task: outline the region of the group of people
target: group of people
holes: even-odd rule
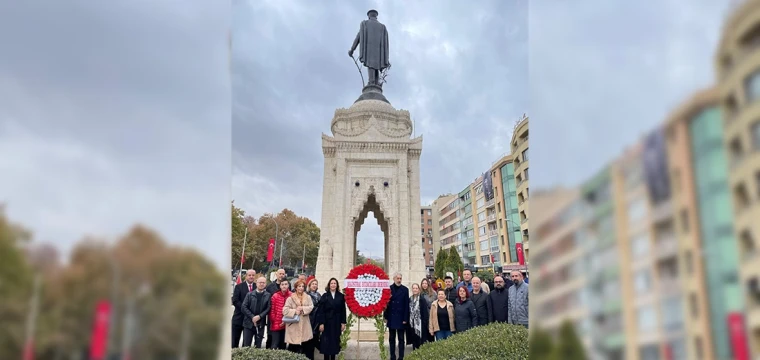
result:
[[[317,347],[327,360],[334,359],[340,351],[340,336],[346,326],[346,304],[337,279],[331,278],[321,295],[318,282],[315,278],[303,279],[299,277],[292,286],[286,279],[285,270],[279,269],[275,280],[267,287],[266,278],[251,271],[246,274],[246,280],[235,286],[232,301],[235,308],[232,320],[232,348],[238,347],[242,332],[244,346],[254,346],[261,349],[265,330],[267,334],[266,349],[287,349],[313,359]],[[442,340],[480,325],[496,322],[503,322],[528,327],[528,285],[520,271],[513,271],[508,279],[498,275],[494,279],[494,288],[486,293],[482,281],[469,270],[464,270],[462,280],[455,288],[453,279],[447,276],[444,281],[445,288],[434,290],[431,281],[426,278],[411,285],[411,292],[402,282],[402,274],[396,273],[390,286],[391,297],[383,315],[389,334],[390,360],[404,359],[405,337],[415,350],[426,342]],[[396,344],[398,344],[398,358],[396,354]]]

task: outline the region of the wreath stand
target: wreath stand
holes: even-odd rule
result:
[[[385,346],[385,324],[383,318],[383,313],[390,299],[389,277],[379,266],[371,264],[363,264],[357,266],[350,271],[344,284],[346,303],[350,313],[347,318],[346,331],[341,334],[341,351],[337,358],[344,360],[351,334],[351,329],[355,322],[357,327],[355,358],[361,359],[361,321],[372,320],[376,330],[380,359],[388,360],[388,350]]]

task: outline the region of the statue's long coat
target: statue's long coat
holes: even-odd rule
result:
[[[361,22],[360,29],[358,34],[360,47],[359,59],[366,67],[379,70],[389,67],[389,48],[388,33],[385,25],[376,20],[369,19]]]

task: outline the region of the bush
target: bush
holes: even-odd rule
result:
[[[529,351],[528,330],[521,326],[511,325],[503,323],[496,323],[477,327],[460,334],[456,334],[448,339],[425,344],[406,357],[410,360],[467,360],[490,359],[504,359],[525,360],[529,359]]]
[[[303,355],[284,350],[260,349],[252,347],[244,347],[242,348],[237,348],[232,350],[231,360],[309,360]]]
[[[530,339],[530,358],[535,359],[545,359],[549,360],[556,359],[561,359],[553,357],[555,353],[555,348],[552,336],[547,332],[534,326]]]

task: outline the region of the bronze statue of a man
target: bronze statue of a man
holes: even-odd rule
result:
[[[361,22],[359,31],[348,53],[353,59],[353,53],[356,49],[358,45],[361,45],[359,49],[359,60],[368,70],[369,84],[381,86],[379,82],[380,72],[389,67],[389,49],[388,32],[385,25],[381,23],[377,20],[378,12],[375,10],[369,10],[367,14],[369,19]]]

